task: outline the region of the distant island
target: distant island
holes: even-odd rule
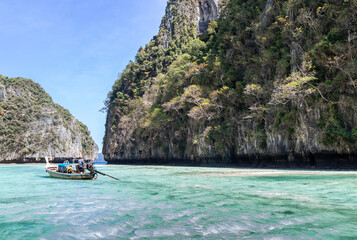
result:
[[[94,163],[99,164],[107,164],[107,163],[104,159],[104,155],[102,153],[98,153],[98,157],[94,160]]]
[[[320,2],[316,1],[275,1],[191,0],[185,1],[171,0],[168,4],[158,33],[144,48],[140,48],[134,60],[130,62],[117,79],[106,102],[107,112],[106,131],[103,150],[104,157],[109,163],[152,164],[228,165],[259,167],[300,167],[357,168],[357,26],[355,1]]]
[[[44,162],[44,157],[50,157],[55,161],[71,160],[75,158],[95,159],[97,156],[98,148],[91,136],[87,126],[80,122],[70,114],[68,110],[53,102],[51,98],[38,83],[36,83],[29,79],[20,78],[10,78],[0,75],[0,163],[11,163]]]

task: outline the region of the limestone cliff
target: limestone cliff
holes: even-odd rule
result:
[[[161,40],[161,44],[163,44],[167,49],[169,46],[169,42],[177,36],[184,35],[186,24],[190,26],[194,26],[195,36],[206,32],[209,22],[218,18],[220,9],[219,0],[185,0],[183,1],[177,0],[175,1],[169,1],[166,11],[165,16],[163,17],[160,29],[158,36]],[[186,20],[183,22],[179,20],[185,19]]]
[[[54,158],[56,160],[77,158],[96,159],[98,149],[92,138],[86,126],[77,120],[64,108],[59,105],[54,103],[49,95],[42,89],[40,85],[28,79],[18,78],[8,78],[0,75],[0,162],[34,162],[43,160],[45,156]]]
[[[103,152],[107,161],[114,162],[139,163],[163,163],[186,162],[192,164],[237,164],[246,166],[357,167],[357,51],[356,44],[357,36],[356,1],[336,1],[332,2],[293,0],[205,1],[169,1],[158,35],[144,48],[140,48],[135,61],[128,65],[114,85],[107,102],[108,111]]]
[[[167,69],[182,52],[182,50],[190,41],[206,31],[209,21],[219,18],[219,11],[225,1],[211,0],[176,0],[167,2],[166,13],[162,20],[159,32],[145,48],[140,48],[136,57],[136,61],[129,64],[125,70],[121,73],[121,77],[117,80],[111,92],[109,92],[107,102],[107,109],[106,132],[104,138],[103,152],[107,153],[106,158],[113,158],[113,152],[125,152],[132,156],[131,152],[135,147],[132,143],[134,131],[138,128],[138,121],[125,117],[126,112],[121,111],[127,108],[121,108],[122,103],[129,101],[135,95],[141,96],[145,95],[143,102],[145,108],[152,104],[155,98],[155,93],[150,93],[150,91],[156,91],[156,77],[160,77],[160,74],[165,73]],[[133,69],[138,69],[139,73],[134,73]],[[199,45],[195,47],[199,52]],[[140,90],[134,89],[137,85]],[[131,150],[125,151],[126,148]]]

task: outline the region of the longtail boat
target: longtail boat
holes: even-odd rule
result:
[[[82,173],[78,172],[76,166],[79,164],[71,163],[67,162],[69,161],[65,161],[64,163],[57,165],[50,164],[47,157],[46,158],[46,164],[45,169],[48,174],[52,177],[64,179],[83,180],[87,180],[96,179],[98,175],[96,169],[95,171],[94,166],[88,169],[84,168]]]

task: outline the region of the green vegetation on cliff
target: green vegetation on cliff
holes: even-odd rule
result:
[[[131,62],[114,85],[107,102],[108,113],[103,151],[108,159],[171,157],[178,158],[190,158],[231,157],[237,155],[313,154],[326,151],[347,154],[357,153],[357,16],[357,0],[317,1],[293,0],[284,1],[273,0],[243,1],[237,0],[221,1],[222,9],[219,19],[210,22],[207,31],[197,37],[195,33],[195,23],[189,21],[192,17],[180,14],[183,5],[200,4],[200,0],[180,1],[170,1],[165,18],[172,18],[171,35],[162,34],[168,30],[167,24],[162,24],[159,33],[146,47],[139,50],[135,62]],[[171,40],[166,47],[162,40],[163,36]]]
[[[43,89],[40,85],[28,79],[20,78],[10,78],[0,75],[0,160],[14,161],[18,160],[42,158],[48,156],[59,158],[84,157],[94,158],[96,151],[96,146],[86,126],[75,119],[68,110],[59,105],[54,103],[51,98]]]

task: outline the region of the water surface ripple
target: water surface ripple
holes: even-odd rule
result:
[[[262,170],[212,168],[144,166],[102,166],[99,170],[120,178],[121,182],[101,176],[95,181],[76,181],[56,179],[48,177],[42,165],[1,165],[0,170],[0,239],[160,239],[357,239],[357,172],[322,172],[300,171]]]

